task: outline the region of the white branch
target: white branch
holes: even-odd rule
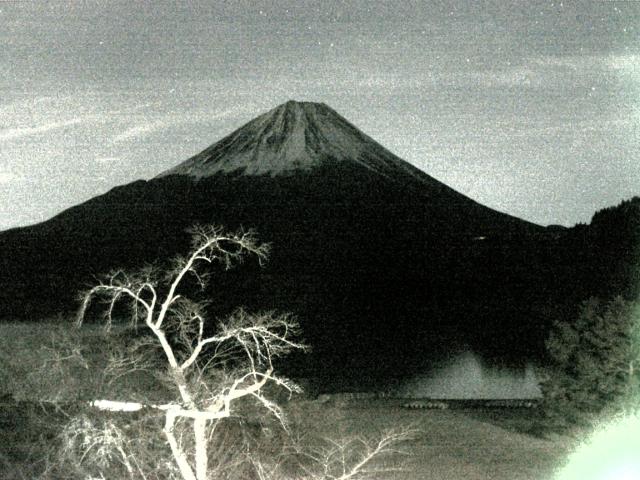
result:
[[[193,268],[196,261],[201,260],[211,263],[216,257],[214,254],[207,256],[206,251],[215,247],[221,250],[219,246],[220,242],[227,241],[237,243],[243,248],[242,238],[221,236],[218,229],[211,229],[212,237],[202,233],[204,240],[191,254],[183,266],[178,272],[170,286],[169,291],[158,315],[156,321],[156,327],[160,328],[165,318],[168,308],[173,302],[176,295],[176,290],[186,274],[191,271],[195,272]]]
[[[217,344],[217,339],[214,337],[210,337],[203,340],[199,340],[191,355],[180,365],[180,369],[184,370],[190,367],[195,361],[200,354],[204,346],[208,344],[216,342]]]

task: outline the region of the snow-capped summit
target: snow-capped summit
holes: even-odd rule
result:
[[[331,108],[322,103],[289,101],[257,117],[221,140],[175,167],[160,174],[160,177],[175,174],[202,178],[218,173],[241,172],[245,175],[287,175],[295,171],[308,170],[328,162],[351,162],[386,176],[401,174],[424,179],[425,174],[392,153],[363,133]]]

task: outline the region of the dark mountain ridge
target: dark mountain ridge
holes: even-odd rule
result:
[[[334,367],[373,376],[405,374],[437,355],[446,355],[452,345],[466,345],[492,356],[513,360],[540,356],[551,310],[558,310],[569,280],[580,279],[567,242],[573,230],[545,229],[478,204],[391,154],[324,104],[288,102],[246,124],[199,154],[148,181],[139,181],[115,188],[38,225],[1,232],[0,317],[37,319],[55,312],[74,310],[76,290],[92,283],[93,276],[116,267],[133,268],[186,251],[190,241],[184,230],[195,223],[216,223],[233,230],[241,226],[258,230],[260,238],[274,245],[270,261],[263,270],[250,263],[215,278],[215,288],[206,293],[212,300],[211,314],[216,317],[242,304],[252,308],[292,311],[297,315],[314,350],[298,367],[325,372]]]

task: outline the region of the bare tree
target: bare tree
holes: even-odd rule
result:
[[[273,359],[294,350],[306,348],[296,340],[299,325],[289,316],[271,313],[251,314],[241,309],[236,311],[211,334],[206,334],[205,303],[191,301],[182,290],[189,277],[204,289],[211,274],[202,268],[218,261],[227,269],[247,255],[254,255],[261,263],[267,258],[268,246],[257,242],[253,232],[225,233],[221,228],[208,226],[192,228],[193,241],[190,255],[176,259],[167,273],[148,267],[132,274],[119,270],[111,273],[82,295],[82,305],[76,322],[81,325],[91,302],[98,298],[105,301],[105,325],[110,329],[118,303],[128,302],[132,323],[147,329],[151,336],[137,343],[127,356],[113,359],[110,369],[130,371],[143,368],[148,350],[159,346],[168,367],[168,382],[176,388],[176,401],[160,404],[149,404],[116,400],[97,400],[91,403],[97,407],[121,412],[154,409],[163,412],[165,418],[163,431],[183,480],[207,480],[209,474],[208,457],[208,437],[219,421],[230,416],[237,401],[242,398],[253,398],[285,426],[285,421],[280,406],[266,397],[263,386],[272,383],[294,392],[298,386],[274,374]],[[189,451],[184,440],[174,431],[178,421],[191,424],[193,452]],[[228,359],[233,359],[233,369],[228,368]],[[118,452],[125,462],[127,457],[122,450]],[[127,470],[131,473],[132,465],[127,463]]]

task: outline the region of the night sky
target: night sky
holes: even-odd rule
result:
[[[115,186],[156,175],[196,153],[259,114],[291,99],[326,103],[394,153],[457,190],[490,207],[542,224],[571,224],[587,221],[599,209],[640,193],[640,2],[622,1],[567,2],[456,2],[216,1],[206,2],[130,1],[0,2],[0,229],[38,222]]]

